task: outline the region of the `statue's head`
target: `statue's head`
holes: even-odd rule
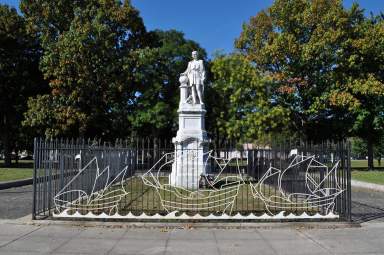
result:
[[[198,52],[197,51],[193,51],[192,54],[192,58],[195,60],[197,60],[198,56]]]

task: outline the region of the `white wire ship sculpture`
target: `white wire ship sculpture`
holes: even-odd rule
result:
[[[57,212],[61,213],[64,212],[78,212],[89,213],[87,212],[104,213],[110,215],[118,213],[119,205],[123,197],[130,193],[125,190],[124,183],[126,181],[125,177],[127,170],[127,166],[114,177],[110,177],[110,167],[108,166],[101,171],[100,170],[97,157],[94,157],[91,161],[76,174],[56,195],[53,200]],[[94,179],[92,188],[90,193],[83,189],[70,189],[83,181],[78,179],[87,174],[91,174],[95,172],[94,178],[90,177],[89,179]]]
[[[263,176],[259,180],[256,184],[250,183],[252,193],[255,198],[261,200],[265,205],[267,211],[272,215],[277,212],[295,210],[301,210],[306,212],[323,210],[326,215],[333,213],[337,196],[345,191],[340,187],[337,178],[337,171],[340,161],[336,162],[330,170],[327,166],[315,160],[315,156],[304,156],[296,155],[284,171],[271,166]],[[300,193],[296,192],[290,193],[286,192],[283,188],[284,180],[292,173],[295,175],[294,169],[298,167],[305,167],[306,169],[303,180],[305,181],[305,192]],[[272,183],[277,184],[276,192],[270,193],[267,188]],[[297,176],[294,178],[301,178]]]
[[[281,218],[313,218],[336,217],[334,210],[337,197],[346,190],[340,188],[337,177],[337,171],[340,161],[336,162],[331,168],[317,161],[315,156],[295,156],[286,168],[282,170],[271,166],[257,182],[251,182],[246,186],[240,167],[241,160],[238,156],[228,158],[220,157],[215,157],[213,151],[208,151],[205,156],[205,167],[210,169],[200,176],[199,188],[191,189],[170,185],[168,168],[175,162],[175,153],[166,153],[146,172],[139,177],[143,184],[154,190],[163,209],[168,215],[144,215],[137,216],[130,213],[123,215],[119,215],[119,209],[126,201],[122,199],[130,193],[126,191],[127,186],[135,176],[126,176],[128,166],[112,177],[109,165],[101,170],[96,156],[78,171],[74,177],[55,195],[53,200],[56,210],[55,216],[74,217],[91,217],[154,218],[203,217],[220,218],[258,219]],[[259,216],[252,213],[248,215],[232,214],[235,205],[235,201],[242,192],[242,187],[250,187],[250,194],[253,199],[261,200],[265,207],[266,214]],[[284,211],[303,211],[302,215],[291,215],[285,216]],[[303,182],[303,184],[285,180],[293,177]],[[301,187],[291,189],[287,187],[287,183],[292,186],[299,185]],[[88,178],[90,185],[85,185],[84,180]],[[312,216],[307,214],[312,212],[317,213]],[[180,216],[176,216],[177,213],[184,213]],[[191,213],[195,216],[185,215]],[[227,171],[230,166],[232,171]],[[193,153],[190,160],[193,160]],[[301,171],[296,171],[299,167]]]
[[[208,211],[222,214],[226,213],[231,215],[235,200],[239,192],[240,187],[244,182],[240,170],[238,157],[224,158],[213,156],[213,151],[208,151],[205,163],[205,169],[209,165],[219,170],[217,174],[212,175],[206,174],[201,176],[199,181],[204,186],[193,190],[170,185],[167,177],[164,176],[164,169],[174,163],[175,159],[175,152],[164,154],[157,163],[155,163],[151,169],[141,176],[144,184],[155,189],[161,202],[162,206],[167,213],[178,211],[193,211],[197,212]],[[235,173],[225,173],[225,170],[230,164],[236,168]]]

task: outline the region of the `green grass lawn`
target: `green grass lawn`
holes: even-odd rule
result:
[[[23,179],[32,178],[33,174],[33,169],[23,168],[0,168],[0,182]]]
[[[352,179],[359,181],[369,182],[370,183],[380,184],[384,185],[384,171],[352,171]]]
[[[124,195],[118,203],[118,212],[123,215],[129,212],[139,215],[144,211],[151,214],[157,213],[166,214],[167,212],[161,201],[165,203],[173,202],[178,203],[184,203],[185,199],[180,198],[180,196],[187,195],[186,191],[178,188],[171,188],[172,192],[165,190],[157,190],[150,186],[145,185],[140,177],[134,177],[126,181],[124,187],[128,194]],[[201,215],[208,215],[211,213],[220,214],[224,211],[229,214],[232,211],[220,202],[227,196],[223,194],[211,198],[207,198],[203,192],[211,192],[205,191],[194,192],[187,196],[191,206],[184,205],[185,209],[172,209],[192,215],[198,211]],[[261,213],[266,211],[265,205],[260,199],[253,197],[249,183],[244,183],[239,186],[238,192],[233,201],[232,214],[239,212],[246,214],[253,212]],[[112,186],[108,191],[108,195],[91,204],[86,206],[86,209],[77,209],[80,213],[85,214],[89,211],[98,214],[102,212],[109,213],[111,208],[107,208],[107,204],[111,205],[117,194],[121,194],[120,185]],[[295,210],[295,208],[286,208],[286,212],[292,212],[301,213],[304,211],[314,213],[318,211],[317,208],[308,208],[303,200],[302,202],[303,208]],[[269,196],[274,195],[279,195],[278,191],[274,186],[263,185],[263,193]],[[160,184],[168,184],[168,177],[159,177]],[[281,202],[280,198],[275,197],[274,202]],[[80,203],[78,208],[82,208],[87,204]],[[69,211],[69,213],[74,213],[75,209]],[[207,209],[207,202],[211,203]]]
[[[33,160],[19,160],[18,164],[16,164],[13,160],[12,164],[13,163],[11,167],[4,167],[4,161],[0,159],[0,182],[16,180],[31,178],[32,178],[33,174]]]
[[[366,160],[351,160],[351,166],[352,170],[354,168],[367,168],[368,166],[368,161]],[[376,160],[374,160],[374,167],[384,167],[384,161],[381,162],[381,166],[378,165],[378,161]]]

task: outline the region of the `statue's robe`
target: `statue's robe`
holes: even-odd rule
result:
[[[205,77],[205,71],[204,67],[203,62],[202,60],[193,60],[188,63],[187,71],[186,69],[185,73],[187,74],[189,80],[189,84],[190,86],[195,85],[203,85],[203,84]]]

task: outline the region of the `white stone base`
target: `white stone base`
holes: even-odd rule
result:
[[[190,190],[195,190],[199,188],[199,182],[200,178],[198,176],[194,175],[177,175],[172,172],[169,177],[169,184],[173,186]]]
[[[197,149],[190,149],[191,146],[197,144],[196,140],[189,143],[184,143],[176,144],[175,155],[175,160],[172,166],[172,172],[169,177],[169,183],[170,185],[187,189],[198,189],[199,185],[200,176],[206,173],[206,165],[207,153],[205,152],[204,145],[201,146]]]
[[[175,161],[172,165],[172,172],[169,177],[169,185],[187,189],[198,189],[201,175],[206,173],[206,160],[208,151],[207,146],[208,141],[205,129],[205,122],[204,120],[206,112],[203,105],[180,104],[178,112],[179,114],[179,129],[176,136],[173,140],[175,147]]]

